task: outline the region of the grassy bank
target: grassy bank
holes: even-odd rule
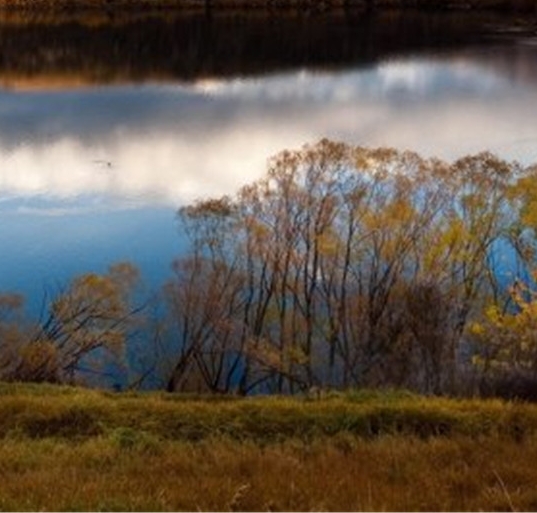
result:
[[[313,510],[532,510],[537,507],[537,466],[537,406],[496,401],[462,401],[421,397],[402,392],[357,392],[329,395],[320,399],[271,397],[242,399],[151,394],[116,394],[65,387],[14,385],[0,385],[0,510]]]
[[[170,441],[193,442],[220,437],[259,444],[277,443],[290,439],[308,442],[317,439],[345,435],[369,439],[387,435],[413,436],[425,439],[438,436],[465,436],[469,437],[492,436],[520,441],[537,435],[537,405],[507,403],[497,400],[458,400],[422,397],[403,392],[351,392],[344,394],[334,393],[318,400],[305,397],[261,397],[244,399],[227,397],[193,397],[158,393],[136,394],[119,394],[65,387],[18,385],[0,385],[0,439],[19,437],[37,439],[49,437],[80,441],[111,435],[120,431]]]
[[[337,9],[401,8],[447,10],[473,9],[480,10],[496,10],[537,11],[537,0],[0,0],[0,9],[14,10],[18,9],[47,10],[97,9],[102,10],[127,9],[129,10],[148,9],[203,10],[210,8],[212,10],[259,10],[306,9],[316,11],[323,11]]]

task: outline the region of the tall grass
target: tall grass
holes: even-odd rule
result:
[[[308,398],[262,397],[245,399],[170,395],[160,393],[124,394],[42,385],[0,385],[0,510],[340,510],[531,510],[537,507],[537,408],[531,404],[427,398],[403,392],[356,392],[333,394],[316,401]]]
[[[4,440],[0,447],[0,510],[142,510],[146,511],[167,510],[288,510],[337,510],[341,511],[382,510],[532,510],[537,507],[537,468],[534,463],[537,456],[537,441],[533,437],[522,444],[493,437],[479,439],[459,438],[434,438],[423,440],[414,437],[386,436],[372,440],[340,435],[333,438],[306,443],[294,440],[266,446],[222,438],[208,439],[200,443],[155,440],[140,438],[125,444],[125,434],[112,433],[108,436],[91,439],[79,444],[63,440]]]

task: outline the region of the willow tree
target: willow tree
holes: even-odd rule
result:
[[[120,263],[110,267],[106,274],[90,273],[75,277],[68,286],[52,297],[46,306],[46,315],[34,328],[19,349],[8,378],[13,380],[32,381],[75,382],[82,378],[86,372],[102,374],[109,363],[122,361],[126,341],[140,307],[134,307],[132,301],[134,289],[138,279],[138,271],[129,263]]]
[[[2,293],[0,296],[0,375],[3,379],[12,374],[20,351],[28,335],[25,329],[25,323],[23,317],[24,298],[20,294],[12,293]]]
[[[506,197],[509,205],[510,221],[504,235],[510,244],[511,256],[511,264],[505,272],[505,289],[508,293],[506,301],[490,301],[483,310],[483,314],[471,324],[470,332],[480,349],[474,357],[475,364],[481,370],[485,392],[496,392],[510,397],[518,395],[533,399],[537,398],[537,264],[536,260],[537,224],[537,168],[533,166],[526,169],[518,169],[517,179],[513,181],[508,189]]]
[[[167,373],[167,390],[193,389],[224,393],[229,392],[246,370],[244,355],[246,339],[244,333],[243,313],[244,305],[244,279],[237,253],[236,208],[229,198],[223,198],[199,202],[180,211],[180,218],[191,243],[192,251],[185,257],[174,262],[174,278],[164,287],[168,316],[169,359],[171,363]]]
[[[191,239],[191,251],[179,264],[174,286],[168,291],[176,324],[177,356],[173,380],[193,364],[210,389],[224,391],[235,388],[244,393],[259,387],[278,392],[292,392],[315,385],[343,387],[358,385],[400,385],[436,393],[455,390],[457,373],[467,342],[467,326],[489,302],[499,301],[501,293],[494,257],[500,245],[508,243],[516,213],[508,193],[521,170],[486,153],[449,163],[391,149],[368,149],[325,140],[297,151],[285,151],[270,160],[267,176],[241,189],[235,198],[203,201],[181,211],[181,223]]]

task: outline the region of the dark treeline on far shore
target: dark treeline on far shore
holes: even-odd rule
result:
[[[285,151],[271,159],[266,177],[243,187],[235,196],[202,200],[179,210],[179,225],[191,244],[173,265],[173,275],[161,291],[149,294],[141,289],[137,269],[127,262],[114,265],[104,274],[83,274],[46,297],[40,319],[25,319],[22,297],[7,292],[0,295],[0,378],[5,380],[72,383],[218,393],[297,393],[314,388],[402,387],[430,394],[494,394],[537,399],[537,295],[534,289],[537,254],[537,166],[523,167],[484,153],[448,163],[386,148],[368,149],[325,140],[297,151]]]
[[[263,10],[306,9],[316,11],[324,11],[338,9],[358,8],[362,9],[389,8],[446,9],[467,9],[534,10],[536,5],[535,0],[0,0],[0,6],[9,9],[46,9],[65,10],[81,8],[90,9],[165,9],[194,10],[198,9],[209,10]]]
[[[390,11],[334,10],[321,14],[307,13],[299,10],[271,12],[263,11],[217,11],[208,15],[203,11],[186,12],[168,11],[162,13],[95,10],[81,12],[15,11],[0,11],[0,81],[4,86],[27,88],[66,87],[90,83],[121,83],[151,80],[173,80],[180,81],[279,72],[298,68],[327,69],[372,64],[388,56],[399,56],[433,48],[439,51],[476,44],[497,33],[499,28],[516,26],[517,30],[534,30],[533,24],[520,25],[520,17],[492,12],[450,12]]]

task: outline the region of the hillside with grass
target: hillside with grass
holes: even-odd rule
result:
[[[461,400],[423,397],[404,392],[383,391],[327,392],[291,398],[282,396],[245,398],[177,395],[161,393],[114,393],[67,387],[11,384],[0,386],[0,509],[5,510],[224,510],[445,510],[532,510],[537,504],[535,457],[537,453],[537,406],[493,400]]]

